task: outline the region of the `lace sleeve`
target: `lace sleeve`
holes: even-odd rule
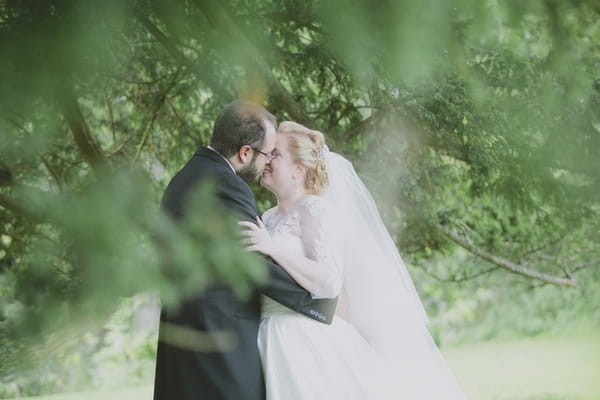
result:
[[[318,267],[314,271],[311,292],[316,297],[335,297],[340,293],[343,282],[343,242],[341,232],[337,229],[340,225],[336,221],[334,210],[326,199],[316,196],[310,196],[300,210],[300,218],[301,236],[306,257],[318,263]]]

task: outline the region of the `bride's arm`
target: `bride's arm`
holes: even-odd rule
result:
[[[311,205],[302,210],[300,221],[303,243],[306,256],[290,250],[276,242],[269,234],[261,221],[256,225],[246,222],[239,223],[249,229],[243,233],[248,237],[247,241],[252,245],[247,250],[259,251],[271,257],[295,279],[297,283],[303,287],[316,297],[331,298],[336,297],[341,291],[343,280],[340,245],[335,241],[341,236],[335,233],[335,227],[332,216],[322,202],[322,199],[318,199],[319,203]]]

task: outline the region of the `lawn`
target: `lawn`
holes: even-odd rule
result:
[[[141,387],[115,390],[94,391],[84,392],[78,392],[66,394],[44,396],[40,397],[33,397],[21,398],[18,400],[151,400],[153,387],[151,385]]]
[[[444,350],[445,356],[465,390],[470,400],[600,400],[600,330],[566,336],[529,338],[511,341],[494,341],[457,347]],[[96,391],[31,398],[33,400],[150,400],[152,396],[152,383],[143,387],[109,391]]]
[[[495,341],[465,346],[444,351],[448,361],[471,400],[600,400],[600,329],[570,336],[533,338],[510,341]]]

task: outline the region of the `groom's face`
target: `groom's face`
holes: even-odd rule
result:
[[[238,171],[238,175],[244,179],[248,183],[256,182],[262,173],[269,160],[264,154],[271,154],[275,147],[276,135],[276,128],[270,121],[266,120],[264,121],[265,131],[265,137],[261,148],[257,149],[263,153],[255,152],[253,156],[249,161],[247,165],[245,165]]]

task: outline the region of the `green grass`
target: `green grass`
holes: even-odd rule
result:
[[[153,389],[152,385],[140,387],[116,390],[95,391],[83,392],[78,392],[66,394],[53,395],[38,397],[33,397],[21,398],[18,400],[151,400]]]
[[[558,337],[542,337],[505,341],[494,341],[446,349],[444,354],[470,400],[600,400],[600,328],[594,331]],[[152,396],[152,383],[144,387],[121,390],[85,392],[33,398],[30,400],[150,400]]]
[[[445,356],[467,394],[470,400],[600,400],[600,329],[588,332],[559,337],[543,337],[506,341],[495,341],[452,348],[444,351]]]

